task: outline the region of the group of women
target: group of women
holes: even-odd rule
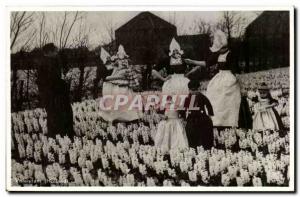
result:
[[[253,127],[258,130],[269,129],[277,130],[280,129],[280,119],[272,103],[266,92],[268,87],[264,84],[258,89],[262,93],[260,97],[261,105],[255,108],[256,109],[252,125],[252,117],[247,106],[247,102],[243,102],[239,84],[233,72],[232,53],[228,47],[227,38],[224,32],[217,30],[213,35],[213,41],[210,49],[211,53],[206,61],[199,61],[183,58],[182,56],[184,52],[174,38],[172,39],[169,50],[169,57],[158,63],[152,70],[152,75],[164,82],[162,88],[162,95],[187,95],[186,103],[189,103],[194,95],[194,104],[198,110],[191,110],[187,107],[180,109],[170,109],[166,106],[164,110],[164,119],[158,124],[156,134],[154,139],[155,145],[165,151],[175,148],[182,148],[202,146],[206,149],[210,149],[213,145],[213,129],[220,130],[225,128],[248,127]],[[104,63],[112,70],[111,74],[103,85],[103,95],[110,94],[133,94],[131,85],[138,83],[132,73],[128,63],[128,56],[122,46],[120,46],[117,54],[111,57],[102,48],[101,53],[101,57]],[[206,96],[197,91],[200,79],[196,80],[190,80],[190,76],[198,70],[209,68],[214,65],[218,67],[218,71],[210,81],[207,87]],[[141,119],[142,113],[139,111],[111,111],[102,112],[102,117],[108,121],[118,120],[129,121]],[[166,77],[160,74],[160,69],[165,69],[167,73]],[[168,104],[172,104],[172,99],[170,99]]]

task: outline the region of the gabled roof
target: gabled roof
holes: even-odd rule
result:
[[[266,34],[276,34],[279,32],[284,32],[289,30],[289,11],[264,11],[253,21],[247,26],[246,30],[249,34],[249,31],[254,32],[262,32]]]
[[[120,27],[116,30],[116,32],[130,29],[147,29],[151,28],[151,29],[155,28],[156,29],[171,28],[175,28],[176,30],[176,26],[166,21],[150,12],[146,11],[148,12],[142,12],[136,16]]]

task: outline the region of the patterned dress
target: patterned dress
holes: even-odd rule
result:
[[[175,109],[171,109],[171,110],[167,108],[165,111],[165,115],[167,118],[167,120],[163,120],[159,122],[157,130],[154,141],[156,146],[160,148],[164,151],[168,151],[172,149],[184,149],[189,147],[186,133],[184,125],[182,120],[179,115],[179,111]],[[165,82],[162,87],[162,95],[188,95],[189,93],[188,82],[189,84],[189,79],[184,76],[184,74],[187,68],[185,64],[183,63],[181,59],[175,60],[171,58],[167,58],[160,62],[154,69],[158,71],[164,68],[166,69],[167,73],[171,78]]]
[[[130,69],[126,67],[122,68],[115,68],[111,76],[118,76],[120,79],[111,80],[103,83],[103,95],[111,95],[115,97],[118,95],[124,95],[128,96],[129,102],[132,97],[133,99],[135,94],[132,88],[140,85],[136,79],[135,73]],[[141,118],[142,118],[142,111],[136,110],[128,110],[125,105],[122,109],[118,108],[119,109],[102,110],[100,113],[101,117],[105,120],[111,122],[116,121],[127,122],[137,120]],[[110,101],[108,102],[103,102],[105,107],[110,106],[115,102],[114,100],[113,103]]]

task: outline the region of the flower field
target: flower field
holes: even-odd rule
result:
[[[284,68],[270,69],[272,70],[261,71],[237,75],[237,78],[240,84],[242,92],[245,93],[250,90],[255,90],[258,85],[263,82],[265,82],[272,91],[283,88],[289,88],[290,84],[289,83],[289,67],[282,67]],[[206,81],[201,83],[201,90],[206,90],[207,84],[208,86],[208,81]]]
[[[72,104],[74,119],[74,128],[77,135],[74,139],[63,136],[56,136],[56,139],[47,137],[47,113],[42,109],[28,110],[11,114],[11,149],[11,179],[13,186],[289,186],[290,175],[290,142],[289,119],[289,99],[281,96],[282,92],[280,88],[288,88],[288,72],[282,68],[253,74],[245,74],[241,85],[247,93],[250,102],[255,93],[254,87],[263,80],[272,88],[273,96],[279,99],[279,104],[277,108],[287,129],[283,131],[273,131],[269,130],[261,131],[238,129],[229,129],[214,132],[215,146],[210,150],[205,150],[201,147],[194,149],[179,149],[164,153],[154,146],[153,139],[156,133],[157,125],[161,118],[159,114],[153,112],[145,114],[143,119],[139,123],[108,125],[99,115],[98,100],[89,100]]]

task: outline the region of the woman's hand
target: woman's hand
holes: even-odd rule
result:
[[[193,65],[197,66],[204,67],[206,66],[206,62],[204,61],[200,61],[194,60],[187,58],[188,59],[184,59],[184,62],[189,65]]]
[[[108,78],[107,76],[105,80],[108,81],[117,80],[123,78],[120,76],[108,76]]]
[[[171,77],[172,76],[168,76],[163,79],[164,82],[170,79]]]
[[[186,64],[192,64],[192,60],[188,58],[184,59],[183,59]]]
[[[161,81],[165,81],[164,82],[169,79],[168,77],[164,78],[158,71],[154,70],[152,70],[152,76],[153,76],[161,80]]]
[[[274,103],[271,104],[267,106],[266,107],[266,108],[270,108],[275,107],[278,105]]]
[[[188,75],[190,75],[197,71],[197,70],[201,70],[201,66],[195,66],[195,67],[183,76],[188,77],[190,76]]]

